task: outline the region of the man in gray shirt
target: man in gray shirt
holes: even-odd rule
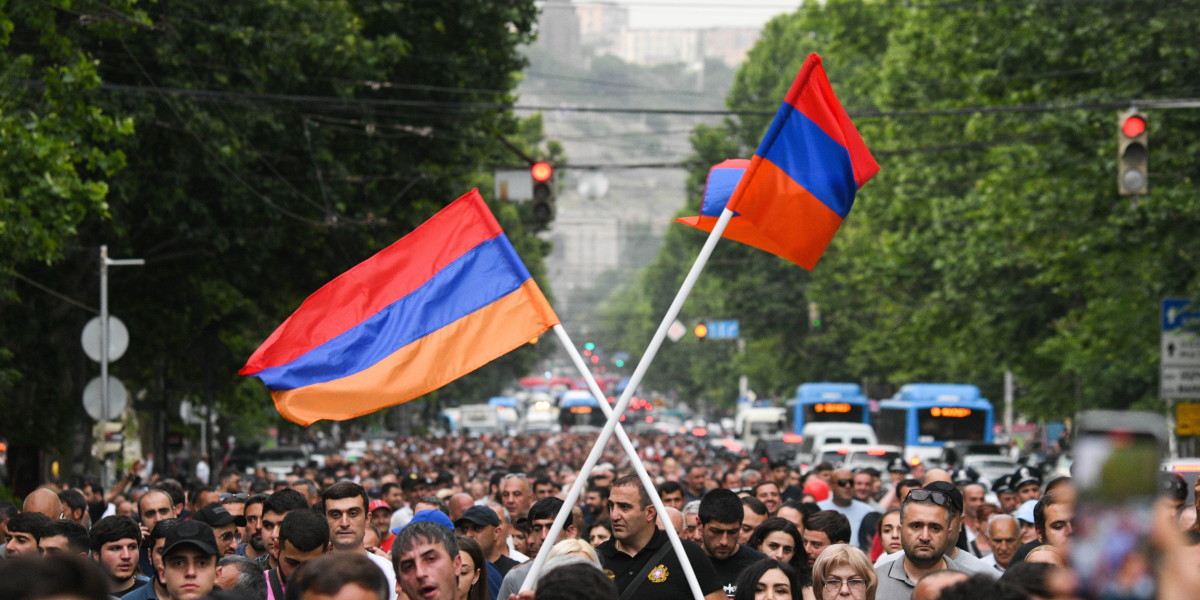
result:
[[[879,582],[876,598],[880,600],[910,600],[917,582],[925,575],[940,570],[966,571],[944,552],[956,542],[957,529],[955,522],[958,509],[951,495],[936,489],[921,488],[910,491],[901,506],[901,540],[903,554],[895,560],[876,567]]]

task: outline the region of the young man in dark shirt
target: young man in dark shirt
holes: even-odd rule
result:
[[[742,571],[752,563],[766,557],[763,553],[739,543],[744,512],[741,500],[733,491],[724,489],[716,489],[708,492],[701,499],[698,515],[704,550],[711,562],[725,594],[729,598],[733,598],[737,591],[737,580]]]

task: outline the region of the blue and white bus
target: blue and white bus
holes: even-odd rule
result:
[[[918,458],[925,461],[938,456],[945,442],[955,440],[993,442],[994,409],[990,401],[982,397],[977,386],[965,384],[906,384],[890,399],[881,401],[873,421],[879,443],[904,446],[906,459]]]
[[[870,420],[869,401],[863,394],[859,385],[851,383],[822,383],[805,383],[798,386],[796,396],[788,404],[793,407],[792,431],[796,434],[801,434],[805,425],[812,422],[851,422],[869,424]]]

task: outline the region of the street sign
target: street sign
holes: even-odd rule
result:
[[[1190,402],[1182,402],[1175,405],[1176,434],[1182,436],[1189,436],[1200,435],[1200,403]]]
[[[108,362],[114,362],[123,356],[128,347],[129,341],[129,336],[127,328],[119,318],[109,315]],[[92,360],[97,362],[101,362],[101,347],[100,343],[101,331],[101,318],[97,316],[92,318],[85,326],[81,334],[81,344],[86,355]]]
[[[712,339],[735,339],[739,337],[739,322],[736,320],[721,320],[717,321],[707,321],[709,332],[708,337]]]
[[[533,185],[529,169],[498,169],[494,171],[495,197],[498,201],[502,201],[518,203],[531,201],[533,197]]]
[[[668,327],[667,336],[672,342],[678,342],[687,332],[687,330],[683,323],[677,319]]]
[[[122,416],[127,406],[128,394],[126,387],[120,380],[112,376],[108,376],[108,409],[105,413],[102,409],[101,377],[97,376],[91,379],[84,389],[83,398],[83,404],[86,411],[94,420],[101,421],[106,413],[109,420],[117,420]]]
[[[1200,323],[1200,305],[1189,299],[1172,298],[1162,300],[1162,319],[1160,383],[1163,398],[1200,400],[1200,336],[1194,327]]]

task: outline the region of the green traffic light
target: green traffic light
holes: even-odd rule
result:
[[[619,369],[624,367],[625,361],[620,359],[616,359],[616,365]]]
[[[591,342],[587,342],[586,344],[585,342],[585,350],[591,351],[595,349],[595,344]]]

